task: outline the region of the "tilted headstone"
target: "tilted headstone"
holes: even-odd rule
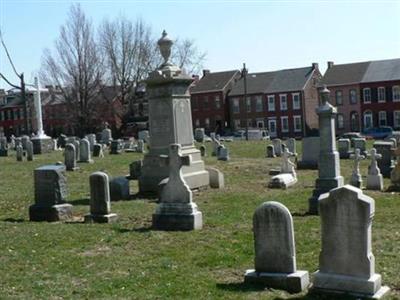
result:
[[[159,198],[160,203],[157,207],[152,219],[153,227],[157,229],[166,230],[194,230],[202,228],[202,213],[198,211],[197,206],[192,200],[192,192],[184,179],[182,173],[182,166],[191,164],[191,156],[183,156],[181,152],[181,145],[177,144],[171,144],[169,157],[163,156],[165,163],[168,163],[169,169],[169,174],[168,181],[161,191],[160,200]]]
[[[377,152],[378,153],[382,155],[382,157],[378,162],[378,166],[384,178],[390,178],[390,174],[392,170],[394,167],[394,163],[392,159],[393,154],[392,149],[392,144],[391,142],[383,141],[375,141],[373,145]]]
[[[297,156],[296,147],[296,140],[293,138],[289,138],[286,143],[288,149],[290,153],[293,153],[293,155]]]
[[[28,140],[26,143],[26,149],[27,161],[33,161],[33,145],[32,141]]]
[[[378,165],[377,161],[382,158],[382,155],[378,154],[375,148],[372,148],[370,152],[371,163],[368,169],[367,182],[366,189],[369,190],[376,190],[383,191],[383,177],[378,166]]]
[[[218,155],[217,159],[223,161],[229,161],[230,159],[229,152],[228,148],[227,148],[223,145],[221,145],[220,149],[219,147]]]
[[[397,148],[393,150],[394,157],[395,155],[396,157],[396,163],[392,171],[390,176],[391,184],[389,187],[389,190],[392,191],[400,191],[400,148]]]
[[[74,171],[78,169],[76,158],[76,152],[75,145],[71,143],[67,143],[64,148],[65,148],[64,152],[64,156],[66,169],[68,171]]]
[[[321,195],[319,199],[319,211],[321,219],[321,250],[319,258],[319,269],[314,275],[313,288],[321,292],[325,291],[329,293],[334,292],[352,294],[361,298],[379,298],[389,291],[389,288],[381,285],[381,276],[375,273],[375,259],[372,253],[371,232],[372,221],[375,210],[375,203],[373,199],[363,194],[361,190],[349,185],[333,189],[328,193]]]
[[[361,155],[365,155],[367,154],[366,145],[366,139],[364,138],[354,138],[353,140],[354,148],[354,152],[356,149],[360,149],[360,153]]]
[[[282,141],[278,138],[272,140],[272,143],[274,147],[275,153],[276,156],[280,157],[282,154]]]
[[[72,218],[72,205],[67,203],[66,204],[67,188],[67,182],[65,174],[65,165],[45,165],[34,170],[35,204],[31,205],[29,209],[30,221],[64,221]]]
[[[201,145],[200,148],[201,156],[203,157],[207,156],[206,147],[205,145]]]
[[[109,179],[107,174],[103,172],[95,172],[91,174],[89,179],[90,183],[90,214],[85,216],[85,223],[109,223],[117,221],[117,215],[111,212],[110,194],[109,185]]]
[[[82,163],[93,163],[93,160],[91,159],[90,142],[85,138],[81,140],[80,141],[80,157],[79,162]]]
[[[204,142],[205,135],[205,131],[204,128],[196,128],[195,131],[194,138],[196,141],[200,143]]]
[[[212,139],[212,145],[213,147],[212,156],[218,156],[218,149],[221,145],[221,142],[217,139],[214,137],[210,138]],[[215,132],[214,135],[215,137]]]
[[[101,141],[103,144],[107,144],[107,145],[111,143],[112,139],[112,134],[111,129],[107,128],[103,129],[103,130],[101,134]]]
[[[19,161],[23,161],[23,149],[22,145],[17,145],[16,148],[16,160]]]
[[[273,288],[286,290],[293,293],[300,292],[306,289],[309,284],[309,272],[297,270],[296,260],[294,232],[292,216],[287,208],[279,202],[271,201],[264,203],[257,208],[253,216],[253,226],[255,253],[255,269],[247,270],[245,276],[245,282],[254,283],[261,283],[268,287]]]
[[[273,145],[267,145],[266,150],[266,157],[271,158],[272,158],[276,157],[274,147]]]
[[[213,188],[221,189],[224,188],[224,176],[222,172],[215,168],[207,166],[206,169],[209,173],[210,183],[210,187]]]
[[[122,152],[122,145],[120,140],[113,140],[112,142],[111,140],[110,153],[111,154],[121,154]]]
[[[362,151],[358,148],[355,148],[355,153],[350,156],[354,161],[353,169],[352,172],[350,182],[351,185],[361,189],[362,187],[362,177],[360,171],[360,161],[366,158],[365,157],[365,156],[360,154],[361,152]]]
[[[104,156],[103,150],[103,146],[100,144],[95,144],[93,148],[93,157],[98,157],[103,158]]]
[[[110,188],[111,201],[126,200],[130,199],[130,193],[129,180],[125,177],[119,176],[121,177],[116,177],[112,178],[109,182]]]
[[[341,159],[347,159],[350,157],[351,151],[351,143],[350,139],[339,139],[338,142],[338,150],[340,158]]]
[[[302,140],[302,155],[301,160],[298,161],[297,164],[298,169],[318,169],[318,163],[320,151],[320,137],[304,137]]]

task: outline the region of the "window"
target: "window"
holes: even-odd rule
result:
[[[16,120],[21,119],[20,115],[20,111],[18,108],[15,112],[15,116]]]
[[[293,110],[297,110],[300,109],[300,94],[298,93],[294,93],[293,95],[292,93],[293,106]]]
[[[378,102],[385,102],[386,99],[385,94],[385,87],[378,87]]]
[[[4,119],[4,111],[1,111],[0,117],[0,121],[3,121]]]
[[[355,89],[351,89],[349,92],[350,105],[351,104],[356,104],[357,102],[357,93]]]
[[[210,127],[210,120],[211,119],[207,118],[205,120],[205,127],[208,128]]]
[[[280,108],[282,111],[286,111],[287,109],[287,96],[286,94],[282,94],[278,97],[280,97]]]
[[[221,104],[220,97],[219,96],[215,96],[215,107],[216,109],[220,109],[221,108]]]
[[[343,94],[341,90],[337,90],[335,93],[336,105],[343,105]]]
[[[269,118],[268,121],[268,128],[270,137],[276,137],[277,130],[276,126],[277,128],[277,120],[274,118]]]
[[[364,103],[371,103],[371,92],[370,88],[364,88],[363,91],[363,97]]]
[[[393,95],[392,98],[393,96],[393,101],[398,102],[396,101],[400,101],[400,86],[393,86],[392,91]]]
[[[387,124],[387,116],[386,111],[379,111],[378,118],[379,116],[379,126],[386,126]]]
[[[398,128],[400,128],[400,111],[394,111],[393,114],[393,127]]]
[[[246,106],[247,112],[251,112],[251,97],[247,97],[246,100]]]
[[[364,112],[364,129],[369,129],[373,127],[373,118],[372,113],[371,111],[368,111]]]
[[[294,132],[301,132],[302,130],[301,116],[297,115],[298,116],[293,116],[293,120]]]
[[[234,98],[233,101],[233,113],[239,113],[239,100],[238,98]]]
[[[275,96],[273,95],[269,95],[268,98],[268,111],[272,112],[275,111]]]
[[[248,119],[248,127],[253,127],[253,120],[252,119]]]
[[[281,128],[282,132],[288,132],[289,130],[288,117],[286,116],[282,117],[281,118]]]
[[[261,96],[257,96],[256,99],[256,112],[261,112],[263,111],[262,98]]]
[[[337,128],[339,129],[343,129],[344,127],[344,119],[343,114],[338,114],[337,117]]]

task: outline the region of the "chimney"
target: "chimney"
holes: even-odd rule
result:
[[[316,70],[319,68],[319,64],[315,62],[312,63],[312,67],[315,71]]]
[[[327,64],[328,69],[330,69],[334,64],[334,62],[332,61],[328,61]]]
[[[210,70],[208,69],[203,69],[203,77],[204,77],[208,74],[210,74]]]

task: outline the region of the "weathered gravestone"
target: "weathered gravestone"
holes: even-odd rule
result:
[[[27,161],[33,161],[33,145],[32,141],[28,140],[26,143],[26,149]]]
[[[398,149],[393,150],[393,153],[396,157],[396,163],[392,171],[390,176],[391,184],[389,187],[389,190],[392,191],[400,191],[400,148],[396,148]]]
[[[315,183],[315,188],[311,197],[309,200],[309,214],[318,214],[318,199],[321,194],[325,193],[334,188],[343,186],[344,180],[340,173],[340,161],[338,152],[336,151],[335,128],[335,122],[337,113],[337,109],[328,102],[330,93],[330,91],[324,86],[320,93],[321,97],[321,105],[315,110],[319,118],[319,123],[320,141],[318,167],[318,177]],[[309,150],[307,149],[303,149],[303,153]]]
[[[91,159],[90,142],[85,138],[81,140],[80,141],[80,157],[79,162],[82,163],[93,163],[93,160]]]
[[[0,137],[0,157],[4,157],[8,156],[8,147],[7,138],[3,136],[4,137]]]
[[[69,171],[74,171],[80,168],[77,166],[76,157],[76,150],[74,144],[70,143],[67,143],[65,146],[64,155],[66,170]]]
[[[206,169],[209,173],[210,183],[210,187],[213,188],[221,189],[224,188],[224,176],[222,172],[215,168],[207,166]]]
[[[195,131],[194,138],[196,141],[200,143],[204,142],[205,135],[205,131],[204,128],[196,128]]]
[[[141,160],[137,160],[139,161],[133,161],[129,166],[129,174],[128,179],[132,180],[136,180],[140,177],[141,173],[142,165],[143,167],[143,161]]]
[[[88,134],[86,137],[87,141],[88,140],[90,144],[90,151],[93,151],[94,146],[97,142],[96,139],[96,135],[94,134]]]
[[[20,137],[16,137],[18,138],[14,138],[14,149],[16,150],[18,145],[21,145],[22,148],[22,142]]]
[[[274,147],[273,145],[267,145],[266,150],[266,157],[271,158],[272,158],[276,157]]]
[[[301,159],[297,163],[297,168],[300,169],[318,169],[318,162],[320,150],[320,137],[306,137],[302,139],[302,155]]]
[[[29,136],[25,135],[24,135],[22,136],[21,137],[21,143],[24,151],[25,149],[26,151],[26,145],[29,140],[30,140]]]
[[[288,148],[285,148],[285,149],[282,156],[282,161],[280,169],[280,174],[273,176],[270,181],[268,185],[268,187],[273,188],[281,188],[285,189],[297,183],[297,175],[295,171],[295,165],[294,163],[290,161],[290,157],[294,155],[288,151]]]
[[[89,179],[90,183],[90,214],[86,215],[84,219],[86,223],[111,223],[117,220],[117,215],[111,212],[110,196],[109,183],[108,175],[103,172],[95,172],[91,174]]]
[[[378,167],[379,167],[382,174],[385,178],[390,178],[390,174],[392,170],[394,167],[394,163],[392,159],[393,154],[392,149],[392,143],[384,141],[375,141],[373,145],[377,152],[378,153],[382,155],[382,157],[378,162]]]
[[[23,149],[22,145],[17,145],[16,148],[16,160],[19,161],[23,161]]]
[[[272,140],[272,144],[274,147],[275,155],[279,157],[282,155],[282,141],[278,138]]]
[[[293,293],[300,292],[306,289],[309,284],[309,273],[306,271],[298,271],[296,264],[295,242],[292,216],[287,208],[279,202],[270,201],[264,203],[257,208],[253,217],[253,226],[255,253],[255,269],[247,270],[245,276],[245,282],[254,283],[262,283],[268,287],[286,290]]]
[[[111,143],[110,150],[110,154],[121,154],[122,152],[122,144],[120,140],[112,140]]]
[[[293,138],[289,138],[286,143],[286,145],[290,153],[291,153],[295,156],[297,156],[296,147],[296,140]]]
[[[360,171],[360,161],[366,158],[365,157],[365,156],[360,154],[361,150],[359,148],[355,148],[355,153],[350,156],[354,161],[353,169],[352,172],[350,180],[350,183],[351,185],[361,189],[362,187],[362,177]]]
[[[319,259],[319,269],[314,275],[313,287],[315,291],[326,292],[335,292],[353,294],[359,297],[373,298],[378,299],[388,292],[389,288],[381,285],[381,276],[375,273],[375,259],[372,253],[371,237],[372,237],[371,231],[372,221],[375,210],[375,203],[373,199],[363,194],[361,190],[349,185],[333,189],[328,193],[322,195],[319,199],[319,211],[321,218],[321,239],[322,243]]]
[[[224,145],[221,145],[218,151],[217,161],[218,160],[224,161],[228,161],[230,160],[229,151]]]
[[[101,133],[101,143],[108,145],[110,144],[113,139],[112,138],[112,134],[111,129],[107,128],[106,129],[105,127]]]
[[[212,156],[216,156],[218,155],[219,147],[223,146],[222,145],[220,141],[215,137],[215,132],[214,135],[211,135],[213,149],[212,152]]]
[[[60,134],[60,135],[57,140],[57,143],[60,148],[65,148],[66,144],[67,136],[64,134]]]
[[[340,159],[347,159],[350,157],[351,151],[351,143],[350,139],[339,139],[338,142],[338,150]]]
[[[372,148],[370,152],[371,161],[370,165],[368,169],[367,182],[366,189],[371,190],[377,190],[382,191],[383,189],[383,177],[378,166],[377,161],[382,158],[382,155],[378,154],[375,148]]]
[[[79,161],[80,157],[80,143],[78,139],[74,139],[71,141],[74,146],[75,146],[75,150],[76,160]]]
[[[98,157],[103,158],[104,156],[103,150],[103,146],[100,144],[95,144],[93,147],[93,157]]]
[[[34,170],[35,204],[31,205],[29,209],[30,221],[64,221],[72,218],[72,205],[67,203],[66,204],[67,187],[67,183],[65,175],[65,165],[45,165]]]
[[[137,146],[136,151],[139,153],[144,153],[145,151],[145,145],[144,140],[140,139],[137,142]]]
[[[138,139],[147,142],[145,143],[149,143],[150,139],[150,134],[148,130],[143,130],[139,131],[138,135]]]
[[[198,211],[197,206],[192,200],[192,192],[185,181],[181,170],[183,165],[190,165],[191,161],[191,155],[183,156],[180,144],[171,144],[169,157],[163,156],[163,158],[169,167],[169,174],[168,181],[161,191],[160,200],[159,198],[160,203],[157,207],[156,211],[153,215],[152,222],[154,228],[162,230],[196,230],[202,228],[202,213]]]
[[[170,144],[178,144],[182,145],[182,152],[183,156],[190,155],[192,160],[191,164],[182,168],[182,173],[185,181],[191,189],[195,189],[208,186],[209,182],[209,174],[204,168],[204,162],[202,161],[200,151],[195,147],[194,143],[189,88],[193,80],[191,76],[186,75],[176,66],[169,62],[169,57],[171,52],[172,40],[168,38],[166,32],[163,32],[162,38],[157,42],[164,60],[161,66],[155,71],[150,73],[146,83],[146,90],[148,101],[149,118],[150,140],[150,151],[144,156],[143,165],[139,182],[139,189],[141,193],[157,193],[159,183],[164,179],[168,177],[169,171],[169,167],[165,165],[160,166],[160,155],[168,155]]]
[[[129,180],[125,177],[121,176],[119,177],[115,177],[111,179],[109,183],[110,187],[110,189],[111,201],[126,200],[130,199],[130,193]]]
[[[354,147],[354,152],[356,149],[360,149],[360,154],[365,156],[367,155],[366,144],[366,139],[364,138],[355,138],[351,141],[353,141]]]

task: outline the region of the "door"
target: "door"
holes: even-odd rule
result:
[[[268,126],[269,134],[271,138],[275,138],[277,135],[277,128],[276,119],[269,119],[268,122]]]

